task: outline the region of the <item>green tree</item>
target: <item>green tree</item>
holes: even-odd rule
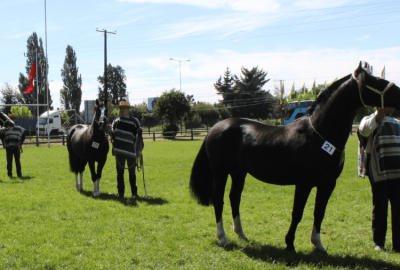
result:
[[[81,91],[82,83],[82,78],[80,74],[78,77],[78,68],[76,65],[77,57],[76,59],[76,54],[72,47],[69,44],[66,49],[66,54],[63,66],[61,70],[61,75],[63,83],[63,87],[60,91],[60,101],[64,108],[68,110],[71,109],[75,109],[78,113],[80,110],[82,95],[82,89]]]
[[[27,59],[25,68],[25,72],[26,76],[22,73],[20,73],[19,80],[19,85],[18,87],[22,97],[22,104],[47,104],[47,95],[49,100],[49,109],[53,110],[52,104],[52,100],[50,90],[47,86],[48,92],[46,95],[46,62],[45,55],[43,47],[43,42],[41,38],[38,39],[36,32],[32,32],[34,33],[28,38],[27,43]],[[36,83],[35,79],[34,90],[30,94],[25,94],[27,88],[29,84],[29,77],[32,65],[36,56],[36,48],[37,50],[37,73],[36,77],[39,82],[39,89]],[[48,107],[42,106],[39,109],[39,114],[40,114],[46,111]],[[38,107],[31,107],[30,109],[35,111],[35,114],[37,114],[36,109]],[[39,91],[39,98],[37,101],[37,91]],[[47,71],[49,66],[47,65]]]
[[[228,67],[224,74],[223,83],[222,80],[222,76],[220,76],[220,77],[214,85],[215,89],[217,90],[217,94],[222,95],[223,99],[225,100],[226,98],[228,101],[231,96],[233,97],[233,91],[234,79],[231,74]]]
[[[220,118],[220,114],[218,109],[214,106],[208,103],[201,102],[197,102],[199,103],[195,104],[191,107],[191,111],[196,112],[201,118],[202,123],[209,127],[214,125]]]
[[[188,95],[185,97],[184,93],[174,88],[169,91],[165,91],[160,97],[154,107],[153,112],[161,119],[165,119],[169,120],[170,124],[177,126],[177,121],[183,117],[186,113],[190,112],[191,105],[193,101],[193,96]]]
[[[31,112],[27,106],[15,106],[11,107],[11,113],[18,117],[22,116],[27,117],[32,117],[32,113]]]
[[[272,109],[271,105],[272,101],[272,96],[266,91],[261,88],[270,80],[266,79],[267,73],[258,67],[254,67],[250,70],[242,67],[240,77],[234,75],[232,78],[234,82],[233,87],[229,88],[229,84],[224,88],[224,84],[218,80],[214,86],[216,88],[218,95],[222,93],[223,99],[222,104],[223,102],[224,107],[231,109],[232,115],[236,117],[265,118]],[[225,75],[227,82],[230,82],[227,71]]]
[[[114,68],[110,63],[107,67],[107,87],[108,101],[116,106],[121,100],[121,98],[126,97],[126,77],[124,69],[118,65]],[[104,75],[97,78],[102,87],[98,87],[98,93],[99,99],[103,101],[105,99],[104,86]]]
[[[147,103],[143,102],[140,104],[136,104],[132,106],[134,107],[130,109],[129,112],[130,115],[136,118],[137,118],[140,122],[143,117],[143,115],[147,113]]]
[[[18,90],[18,88],[14,87],[11,85],[7,83],[5,83],[5,85],[1,87],[0,92],[2,94],[1,103],[4,104],[15,104],[22,103],[22,99],[21,95]],[[11,110],[11,107],[7,106],[3,106],[5,107],[2,107],[2,111],[7,114],[9,114]]]

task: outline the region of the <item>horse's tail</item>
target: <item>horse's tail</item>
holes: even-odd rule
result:
[[[199,204],[206,206],[212,205],[213,181],[213,177],[209,161],[206,150],[206,144],[207,136],[202,145],[193,165],[191,174],[190,183],[190,189],[192,196],[196,198]]]
[[[69,154],[70,171],[76,173],[78,173],[77,158],[72,148],[72,140],[71,140],[73,133],[74,135],[75,130],[76,129],[72,128],[67,132],[67,137],[66,142],[67,140],[67,147]]]

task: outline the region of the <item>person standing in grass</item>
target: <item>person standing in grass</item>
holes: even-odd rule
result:
[[[14,128],[10,129],[4,127],[1,129],[0,138],[3,143],[3,146],[6,150],[7,162],[7,166],[8,176],[12,178],[12,170],[13,156],[16,164],[17,176],[22,177],[20,158],[20,154],[22,150],[22,146],[21,146],[25,139],[24,128],[23,128],[15,124]],[[16,116],[12,114],[8,114],[10,119],[15,122]]]
[[[124,100],[114,107],[119,108],[120,116],[114,120],[111,126],[111,138],[113,145],[113,155],[115,155],[116,161],[118,197],[122,198],[124,197],[125,189],[124,177],[125,165],[127,163],[129,174],[129,181],[131,188],[132,196],[136,198],[141,198],[137,193],[136,177],[135,173],[136,165],[136,158],[138,153],[136,153],[137,145],[139,143],[141,144],[140,153],[144,146],[142,138],[142,129],[138,119],[129,115],[129,109],[132,108],[127,100]]]
[[[376,112],[363,118],[360,123],[358,132],[359,142],[359,156],[358,160],[359,166],[359,176],[365,179],[365,175],[369,176],[372,192],[373,207],[372,216],[372,223],[373,239],[375,243],[374,249],[378,251],[384,250],[387,227],[388,204],[389,200],[391,205],[392,225],[392,234],[393,250],[398,253],[400,252],[400,122],[392,116],[395,108],[378,108]]]

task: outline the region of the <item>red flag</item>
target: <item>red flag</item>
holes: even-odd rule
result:
[[[36,63],[35,61],[32,65],[31,69],[30,78],[30,83],[28,89],[26,90],[26,94],[29,94],[34,89],[33,82],[36,75]]]

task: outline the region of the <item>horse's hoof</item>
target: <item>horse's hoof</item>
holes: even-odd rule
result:
[[[220,244],[218,245],[223,246],[225,246],[229,244],[229,242],[227,238],[225,237],[227,236],[222,236],[220,239]]]
[[[238,233],[238,236],[240,239],[244,239],[242,240],[248,241],[248,239],[244,233],[242,232],[240,233]]]
[[[327,252],[323,246],[321,247],[323,248],[318,247],[317,246],[315,250],[320,253],[325,254],[327,254]]]
[[[286,247],[285,250],[287,254],[292,255],[296,255],[297,254],[295,249],[294,248],[290,248]]]

